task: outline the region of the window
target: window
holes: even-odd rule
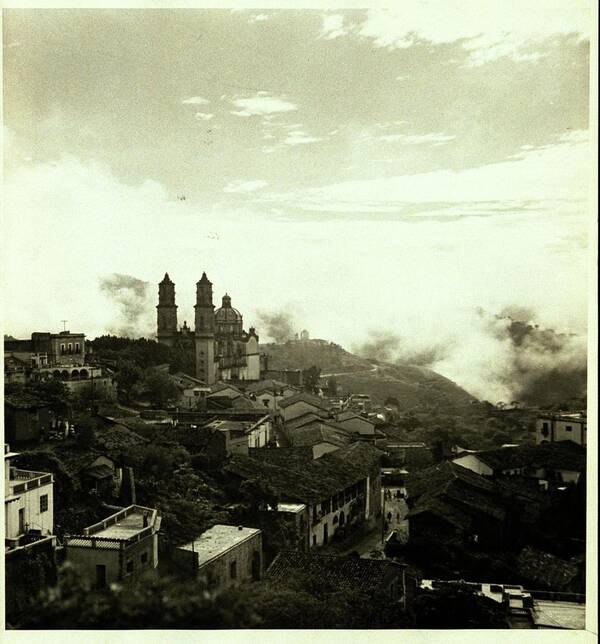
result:
[[[78,354],[80,353],[80,343],[75,343],[75,353]]]
[[[236,579],[237,577],[237,563],[238,562],[234,561],[230,563],[230,578],[232,579]]]
[[[128,574],[132,573],[134,569],[134,565],[133,560],[128,560],[126,564],[126,570],[127,574]]]
[[[68,346],[68,353],[71,354],[72,354],[73,350],[73,346],[72,343],[69,343]]]
[[[65,344],[61,344],[60,346],[61,348],[60,347],[61,354],[65,354]]]
[[[48,509],[48,494],[40,496],[40,512],[46,512]]]
[[[144,552],[141,556],[141,563],[144,564],[148,562],[148,552]]]
[[[315,535],[313,535],[312,540],[313,546],[316,546],[317,544],[317,536]]]
[[[542,428],[541,432],[544,437],[547,437],[549,434],[549,429],[547,421],[542,424]]]
[[[567,425],[565,428],[565,429],[567,432],[571,432],[572,430],[572,426]]]

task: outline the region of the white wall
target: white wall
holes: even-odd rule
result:
[[[19,536],[19,509],[24,508],[24,521],[28,528],[34,530],[41,530],[43,535],[49,535],[53,533],[53,485],[50,483],[18,494],[19,499],[5,504],[5,516],[6,538],[15,538]],[[40,512],[40,498],[44,495],[48,495],[48,509],[44,512]]]
[[[493,472],[492,468],[485,464],[474,454],[464,455],[453,460],[453,462],[480,475],[492,476]]]

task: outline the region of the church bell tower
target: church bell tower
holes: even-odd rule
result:
[[[204,272],[201,279],[197,283],[195,314],[195,347],[196,377],[209,384],[213,384],[216,380],[215,359],[215,324],[212,285]]]
[[[175,303],[175,285],[170,279],[168,273],[166,273],[163,280],[159,284],[159,298],[157,307],[157,341],[168,346],[173,346],[177,332],[177,307]]]

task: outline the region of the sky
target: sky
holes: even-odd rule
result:
[[[457,347],[452,359],[438,365],[444,374],[477,389],[478,374],[463,377],[471,362],[496,359],[477,342],[478,311],[501,315],[508,307],[526,309],[528,320],[564,332],[586,335],[589,208],[589,41],[592,22],[589,4],[578,0],[539,2],[414,1],[396,10],[4,10],[3,15],[4,129],[4,241],[3,264],[4,332],[22,338],[37,330],[60,330],[64,324],[91,337],[117,329],[130,297],[139,311],[133,333],[153,334],[157,284],[167,270],[176,285],[180,323],[192,321],[196,282],[205,270],[214,284],[216,304],[227,291],[249,327],[268,313],[289,311],[297,328],[353,348],[382,331],[397,334],[405,345],[418,349],[442,342]],[[115,275],[135,278],[130,291],[108,292]]]

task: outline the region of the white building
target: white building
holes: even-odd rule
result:
[[[37,545],[44,541],[53,546],[55,543],[53,517],[53,474],[19,469],[11,466],[10,461],[18,454],[10,451],[9,447],[6,443],[4,447],[5,471],[5,545],[7,553]]]
[[[552,442],[567,441],[571,441],[583,446],[587,446],[587,418],[585,413],[581,412],[577,413],[547,414],[540,415],[536,421],[536,444]]]

